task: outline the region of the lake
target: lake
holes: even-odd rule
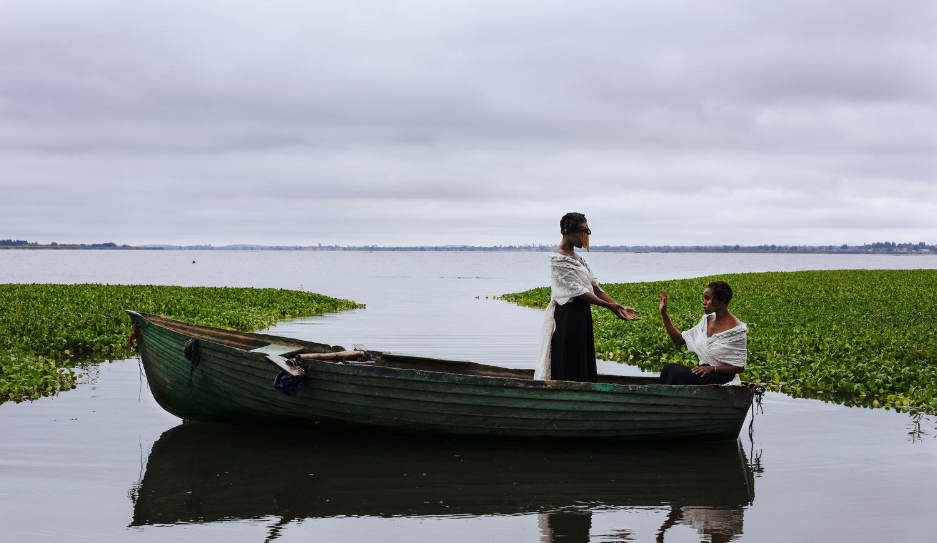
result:
[[[32,403],[0,405],[0,522],[4,539],[38,541],[480,541],[655,541],[661,532],[665,541],[784,541],[797,540],[906,541],[931,539],[930,515],[937,502],[937,420],[878,409],[862,409],[768,393],[749,433],[747,421],[738,442],[587,446],[463,439],[402,439],[309,431],[182,424],[154,403],[135,359],[100,364],[89,369],[77,389]],[[494,300],[492,296],[549,284],[546,253],[446,252],[0,251],[0,282],[147,284],[291,288],[312,291],[365,303],[366,309],[280,322],[271,333],[328,343],[465,359],[512,367],[534,367],[542,312]],[[587,257],[602,282],[662,280],[724,273],[856,268],[902,269],[937,268],[937,256],[595,253]],[[638,368],[600,361],[600,373],[638,374]]]

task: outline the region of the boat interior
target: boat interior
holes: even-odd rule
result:
[[[141,317],[156,325],[197,339],[211,341],[246,351],[264,354],[274,364],[293,374],[300,363],[298,355],[339,356],[325,361],[338,364],[377,365],[402,369],[451,373],[465,375],[528,380],[533,380],[534,371],[530,369],[507,368],[468,361],[371,350],[359,345],[349,352],[343,347],[278,336],[234,331],[193,324],[156,315],[136,313]],[[658,383],[656,377],[639,377],[598,374],[597,383],[649,385]],[[353,351],[356,356],[344,356]]]

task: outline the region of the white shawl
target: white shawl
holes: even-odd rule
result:
[[[745,368],[747,359],[747,327],[745,323],[741,323],[733,328],[714,334],[710,337],[706,337],[710,318],[715,319],[715,314],[704,314],[699,323],[691,329],[681,333],[686,343],[688,350],[697,354],[701,365],[723,366],[728,365]],[[732,380],[725,385],[731,385],[742,384],[737,373]]]
[[[533,379],[540,380],[549,380],[551,376],[551,345],[552,337],[555,327],[554,315],[556,306],[564,304],[585,293],[594,293],[594,288],[598,288],[598,281],[583,256],[577,255],[575,259],[555,252],[550,255],[551,271],[551,300],[546,309],[542,327],[540,355]]]

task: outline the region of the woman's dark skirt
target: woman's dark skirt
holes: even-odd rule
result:
[[[711,373],[701,376],[694,374],[690,368],[678,363],[671,363],[663,366],[659,380],[659,384],[678,385],[692,385],[725,384],[732,380],[736,376],[733,374]]]
[[[565,304],[555,306],[555,327],[551,342],[551,379],[587,382],[595,382],[597,374],[591,305],[578,299],[573,299]]]

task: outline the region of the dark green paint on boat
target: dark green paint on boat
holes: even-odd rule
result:
[[[271,386],[278,369],[267,361],[267,355],[289,356],[345,350],[341,347],[270,335],[242,333],[194,325],[154,315],[129,312],[137,328],[138,346],[151,390],[157,402],[170,413],[187,420],[250,423],[316,424],[450,434],[534,437],[622,439],[736,439],[754,396],[749,386],[665,386],[650,378],[600,375],[596,383],[533,380],[533,370],[511,369],[462,361],[367,350],[371,364],[310,360],[300,364],[306,372],[304,389],[296,396],[287,396]],[[187,341],[197,338],[198,365],[194,367],[183,353]]]

